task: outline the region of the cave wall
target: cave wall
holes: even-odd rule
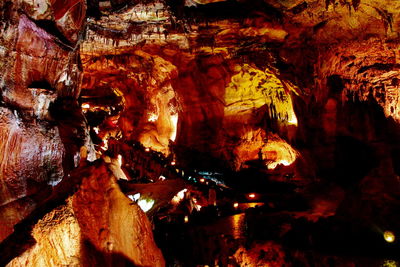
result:
[[[98,88],[103,88],[109,95],[116,94],[112,91],[116,89],[122,93],[124,109],[120,114],[118,125],[121,130],[125,140],[136,140],[141,142],[144,146],[163,153],[167,156],[170,152],[169,143],[170,140],[175,140],[177,128],[179,105],[175,91],[171,84],[172,79],[176,76],[176,67],[169,62],[164,60],[156,55],[152,55],[140,50],[129,50],[127,51],[120,51],[116,54],[109,54],[93,57],[89,54],[83,54],[84,66],[84,78],[82,88],[87,92],[94,91]],[[101,98],[107,95],[100,95]]]
[[[363,143],[373,142],[374,137],[365,140],[363,132],[373,133],[380,125],[375,126],[375,119],[348,117],[344,115],[352,104],[356,98],[367,105],[369,92],[383,109],[386,117],[397,118],[396,79],[397,59],[396,38],[398,16],[395,5],[390,5],[386,2],[366,1],[288,1],[283,3],[255,1],[252,7],[245,1],[238,3],[229,3],[224,1],[167,3],[156,1],[151,4],[128,4],[121,13],[103,12],[114,15],[102,18],[99,22],[91,21],[90,34],[83,46],[87,56],[101,54],[115,64],[121,64],[112,59],[114,54],[135,54],[127,48],[132,46],[154,57],[160,57],[174,69],[175,74],[170,78],[179,112],[176,141],[171,143],[183,164],[207,168],[213,165],[226,166],[236,170],[246,167],[246,162],[261,159],[276,162],[278,151],[265,149],[268,138],[273,139],[276,134],[282,139],[282,148],[285,142],[301,149],[302,159],[320,174],[328,174],[339,165],[343,153],[336,149],[336,143],[348,141],[338,140],[343,136],[350,136]],[[350,122],[342,123],[341,118],[348,120],[364,121],[365,125],[352,130]],[[142,128],[151,128],[134,122],[130,131],[140,133]],[[286,102],[278,97],[270,100],[271,93],[281,93]],[[146,116],[136,110],[137,121]],[[152,126],[153,133],[162,131]],[[127,26],[129,30],[124,30],[118,24]],[[167,147],[168,139],[164,139],[163,146]],[[386,54],[392,55],[387,63]],[[127,84],[135,79],[127,78]],[[247,73],[255,77],[246,78]],[[218,12],[222,7],[226,12]]]
[[[62,113],[67,111],[55,107],[56,114],[51,114],[55,102],[61,102],[65,99],[72,99],[71,103],[76,102],[80,89],[81,72],[77,48],[85,16],[86,3],[82,1],[69,1],[67,5],[60,1],[2,1],[1,6],[0,72],[1,98],[1,172],[0,176],[1,190],[1,216],[5,225],[0,232],[0,241],[12,232],[13,225],[31,212],[42,195],[49,192],[49,187],[58,183],[74,164],[73,156],[80,141],[72,140],[71,133],[76,125],[63,126]],[[77,112],[78,122],[84,118],[79,117],[80,110],[67,114],[72,118]],[[67,141],[74,146],[63,146]]]
[[[34,1],[22,0],[1,2],[0,74],[1,97],[0,118],[0,191],[0,214],[5,225],[0,232],[1,241],[13,231],[13,226],[31,213],[51,192],[52,187],[79,165],[81,146],[86,145],[90,151],[89,130],[86,123],[90,109],[102,108],[107,123],[89,126],[93,138],[96,126],[106,135],[99,137],[103,145],[107,135],[129,142],[138,142],[177,161],[178,165],[200,169],[228,169],[235,172],[253,166],[267,179],[266,171],[288,165],[294,174],[330,186],[341,193],[338,212],[346,216],[357,210],[356,215],[369,218],[389,216],[398,204],[396,198],[399,194],[399,112],[398,108],[399,70],[399,3],[387,0],[335,1],[157,1],[111,1],[108,5],[94,1]],[[131,261],[140,266],[163,266],[163,259],[152,239],[150,226],[144,214],[120,192],[103,166],[94,171],[101,176],[86,180],[68,204],[46,215],[33,231],[37,244],[11,264],[18,265],[42,261],[41,253],[50,266],[57,249],[64,250],[72,243],[71,255],[91,264],[101,259],[109,263]],[[67,214],[55,226],[49,217]],[[58,257],[65,264],[74,264],[76,260],[69,257]],[[369,208],[361,208],[361,200],[368,200]],[[61,233],[65,223],[72,233]],[[62,239],[59,246],[46,247]],[[145,252],[145,247],[151,247],[152,255]],[[97,260],[84,253],[99,255]],[[109,110],[112,105],[118,106],[119,110]],[[134,232],[124,232],[133,225]],[[97,157],[102,153],[99,142]],[[119,254],[122,258],[112,255],[112,250]],[[100,219],[92,214],[98,211]]]

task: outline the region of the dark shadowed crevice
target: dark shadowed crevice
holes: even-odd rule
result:
[[[27,87],[29,88],[33,88],[44,89],[50,91],[55,91],[54,89],[48,81],[44,80],[40,80],[38,81],[34,81]]]

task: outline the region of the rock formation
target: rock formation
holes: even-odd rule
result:
[[[299,182],[308,186],[301,191],[314,208],[313,222],[335,216],[371,220],[376,217],[398,231],[400,225],[392,214],[399,208],[400,112],[399,108],[400,66],[399,55],[400,2],[388,0],[290,0],[286,1],[260,0],[227,1],[223,0],[158,0],[140,1],[118,0],[5,0],[0,3],[0,222],[0,255],[6,245],[19,247],[14,256],[7,252],[2,262],[14,266],[94,265],[103,263],[107,265],[164,266],[165,262],[153,239],[151,223],[137,205],[121,192],[116,179],[125,178],[127,183],[148,183],[182,176],[197,179],[198,170],[226,174],[226,185],[240,187],[257,179],[291,186]],[[234,256],[244,264],[255,264],[252,250],[243,248]],[[265,243],[278,254],[276,265],[283,261],[280,245]],[[32,236],[27,247],[16,243],[20,235]],[[364,208],[360,200],[366,200],[371,208]],[[329,196],[324,199],[315,188]],[[339,195],[333,201],[330,194]],[[128,188],[142,188],[131,184]]]

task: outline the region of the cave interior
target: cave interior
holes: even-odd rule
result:
[[[148,266],[231,266],[400,266],[400,1],[393,0],[23,0],[1,0],[0,8],[0,266]]]

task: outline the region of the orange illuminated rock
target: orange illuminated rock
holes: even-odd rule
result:
[[[63,156],[65,151],[57,128],[46,128],[46,124],[41,124],[33,122],[23,122],[17,113],[13,113],[5,108],[0,108],[0,137],[2,141],[0,145],[0,215],[2,219],[3,226],[0,231],[0,241],[13,231],[13,225],[32,211],[35,206],[35,201],[30,198],[39,193],[45,188],[58,183],[62,178],[64,174],[62,166]],[[20,208],[21,205],[26,207]]]
[[[60,31],[70,42],[75,43],[77,42],[79,37],[79,33],[83,25],[85,19],[86,7],[86,1],[82,0],[75,0],[66,2],[61,0],[51,0],[51,7],[54,13],[54,17],[57,27]]]
[[[41,192],[45,194],[73,168],[85,163],[86,154],[89,134],[84,122],[95,112],[98,124],[92,126],[92,138],[99,138],[98,155],[113,146],[112,138],[140,142],[146,156],[126,145],[121,153],[125,159],[114,157],[110,167],[118,178],[131,178],[120,170],[140,171],[142,176],[172,178],[164,172],[167,163],[156,162],[161,156],[151,151],[158,151],[168,156],[173,151],[170,173],[175,173],[175,167],[196,166],[196,170],[220,167],[237,171],[253,167],[261,172],[285,172],[283,181],[292,180],[299,159],[304,159],[305,173],[315,173],[334,182],[339,182],[355,191],[385,195],[385,188],[397,188],[399,150],[397,133],[400,120],[399,32],[400,2],[388,0],[319,1],[315,0],[259,1],[189,0],[183,1],[143,1],[23,0],[17,1],[5,0],[0,3],[0,87],[1,93],[0,132],[0,217],[4,226],[0,232],[0,241],[11,233],[15,224],[30,214],[35,208]],[[162,266],[164,262],[152,239],[150,225],[143,212],[121,192],[107,169],[103,166],[93,170],[93,176],[85,178],[79,190],[66,205],[46,215],[36,226],[33,235],[38,243],[12,264],[16,265],[78,265],[84,262],[91,266],[103,263],[110,265],[129,262],[139,266]],[[264,251],[263,258],[252,250],[243,248],[234,256],[241,265],[282,265],[284,256],[280,247],[272,242],[255,247]],[[337,202],[320,201],[314,203],[314,219],[331,216],[336,213]],[[98,6],[96,19],[85,17],[86,5]],[[149,200],[152,186],[146,185],[141,193]],[[131,158],[136,160],[134,168],[128,164]],[[156,209],[165,203],[151,203]],[[134,157],[124,157],[128,150]],[[82,117],[80,106],[87,116]],[[277,255],[274,260],[266,255]],[[82,88],[83,94],[77,103]]]
[[[182,110],[186,111],[181,113],[177,139],[177,145],[213,155],[211,156],[225,160],[233,169],[238,170],[245,165],[245,161],[257,160],[260,150],[266,143],[267,134],[263,127],[275,123],[283,127],[296,128],[297,124],[297,118],[294,110],[291,93],[295,95],[296,89],[288,82],[279,78],[269,69],[263,71],[248,65],[240,65],[223,53],[217,53],[216,55],[198,56],[193,59],[183,54],[181,58],[172,60],[179,70],[178,79],[174,81],[173,86],[181,97]],[[179,160],[185,161],[190,160],[187,155]],[[289,162],[293,162],[294,158],[290,156]],[[208,159],[201,159],[207,164]],[[190,60],[188,64],[185,60]]]
[[[168,155],[170,153],[169,148],[170,141],[174,141],[177,133],[179,104],[175,91],[171,84],[172,79],[177,75],[176,67],[169,62],[160,57],[151,55],[139,50],[129,50],[115,55],[106,55],[91,58],[89,54],[84,55],[84,59],[89,61],[84,66],[85,75],[83,84],[83,88],[88,92],[95,90],[97,86],[108,87],[110,92],[113,92],[113,88],[117,88],[123,98],[124,108],[118,123],[123,133],[124,137],[128,140],[139,140],[144,146]],[[97,78],[97,83],[93,80]]]
[[[153,266],[157,267],[165,265],[162,254],[154,242],[151,225],[148,219],[141,209],[120,191],[115,179],[104,165],[90,168],[90,177],[85,177],[78,192],[67,200],[65,205],[60,206],[47,214],[33,227],[32,235],[36,242],[33,246],[24,251],[21,255],[13,259],[7,266],[60,266],[64,265],[89,266]]]
[[[296,150],[291,147],[287,142],[276,135],[272,134],[267,135],[263,130],[259,129],[254,131],[250,131],[241,137],[239,144],[235,147],[233,151],[235,158],[236,169],[246,168],[246,163],[252,161],[262,161],[267,169],[275,169],[280,164],[287,166],[291,165],[297,158],[299,154]]]
[[[95,251],[105,254],[105,262],[111,266],[124,258],[127,262],[131,262],[136,266],[164,266],[164,260],[160,251],[154,243],[151,225],[147,217],[138,206],[120,191],[115,179],[104,166],[96,169],[96,173],[91,177],[84,179],[80,189],[73,197],[73,209],[82,233],[81,240],[89,243]]]
[[[83,253],[81,237],[81,231],[78,222],[74,216],[74,213],[71,206],[71,198],[67,205],[59,207],[44,216],[33,228],[32,235],[36,242],[37,243],[7,264],[7,266],[49,266],[76,265],[85,266],[85,264],[95,264]]]
[[[69,1],[74,4],[64,11],[60,11],[60,5],[54,7],[51,2],[45,0],[31,1],[3,1],[0,5],[1,10],[0,39],[0,88],[2,103],[0,114],[0,134],[1,138],[0,149],[0,216],[4,225],[0,231],[0,241],[13,231],[13,226],[32,212],[38,203],[45,198],[52,186],[56,185],[76,163],[73,156],[81,142],[76,139],[83,125],[83,118],[78,116],[74,105],[69,105],[68,110],[62,107],[63,99],[68,98],[72,104],[79,95],[81,75],[76,40],[81,31],[86,4],[82,1]],[[67,117],[75,121],[75,125],[65,126]],[[54,14],[59,11],[67,16],[55,19]],[[68,20],[70,16],[75,17],[72,22]]]
[[[317,70],[318,74],[322,77],[327,77],[327,79],[319,79],[317,85],[317,95],[321,100],[327,96],[326,88],[330,86],[340,98],[343,102],[350,101],[348,102],[361,101],[366,102],[373,98],[383,109],[386,116],[391,117],[400,123],[399,97],[400,75],[399,64],[395,57],[386,57],[386,55],[398,53],[397,45],[389,43],[385,43],[378,39],[374,38],[365,41],[351,42],[346,46],[338,46],[325,53],[324,58],[320,58]]]

